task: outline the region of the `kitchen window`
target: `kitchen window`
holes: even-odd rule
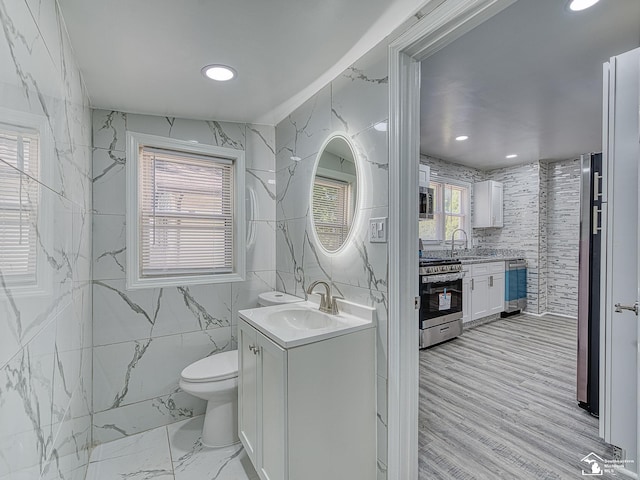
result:
[[[432,181],[428,185],[434,190],[434,212],[433,219],[419,220],[419,234],[424,243],[429,243],[433,245],[442,244],[451,244],[451,236],[456,229],[461,228],[470,236],[470,184],[442,178]],[[457,233],[455,242],[465,242],[463,233]]]
[[[127,274],[128,288],[141,288],[151,286],[168,286],[239,281],[244,279],[245,257],[244,193],[244,155],[242,151],[129,132],[127,136]]]

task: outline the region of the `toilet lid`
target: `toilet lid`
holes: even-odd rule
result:
[[[197,361],[185,368],[181,374],[183,380],[191,382],[202,382],[223,380],[236,377],[238,373],[238,354],[237,350],[222,352],[224,353],[215,354]]]

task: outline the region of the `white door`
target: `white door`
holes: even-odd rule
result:
[[[637,472],[638,450],[638,372],[637,368],[638,338],[638,318],[632,307],[638,299],[638,256],[639,236],[638,163],[640,159],[639,129],[640,69],[640,48],[612,58],[605,70],[605,100],[605,110],[603,156],[607,178],[603,198],[602,225],[606,225],[606,244],[603,264],[605,299],[602,315],[605,323],[601,327],[601,389],[603,396],[601,403],[601,434],[606,441],[623,449],[627,460],[633,460],[625,466],[633,472]]]
[[[258,465],[258,451],[257,447],[258,429],[258,380],[257,357],[255,353],[257,334],[255,330],[242,321],[238,322],[238,345],[239,357],[238,408],[239,436],[249,457],[254,465]]]
[[[484,275],[482,276],[476,276],[472,277],[471,282],[472,296],[471,300],[472,314],[472,321],[489,315],[490,306],[489,301],[489,275]]]
[[[259,471],[261,478],[273,480],[288,478],[288,471],[286,463],[287,440],[286,435],[286,429],[288,425],[286,414],[287,374],[287,352],[259,332],[256,340],[259,348],[259,397],[260,413],[258,417],[261,452],[259,456],[260,460]]]
[[[505,273],[494,273],[489,278],[489,282],[490,314],[497,314],[504,311],[505,297]]]
[[[640,299],[640,193],[639,193],[638,216],[638,224],[637,273],[638,279],[636,299],[636,307]],[[636,387],[636,412],[640,412],[640,357],[636,356],[636,366],[637,374],[636,379],[637,383]],[[636,421],[636,462],[640,462],[640,413]],[[640,341],[640,322],[637,317],[637,340]],[[638,152],[640,152],[640,119],[639,117],[638,134]],[[638,90],[638,109],[640,112],[640,87]],[[640,72],[640,54],[638,55],[638,72]],[[640,168],[639,170],[638,185],[640,191]],[[640,466],[637,466],[636,473],[640,472]],[[640,353],[640,344],[638,347],[638,353]],[[640,73],[638,74],[640,86]],[[636,311],[636,317],[638,312]]]

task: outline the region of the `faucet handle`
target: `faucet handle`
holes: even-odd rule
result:
[[[330,314],[336,315],[340,312],[339,311],[337,304],[336,299],[339,299],[344,300],[344,297],[337,296],[333,296],[332,299],[331,306],[330,310],[331,310]]]
[[[327,305],[326,294],[317,292],[314,292],[315,294],[320,296],[320,302],[319,307],[320,309],[327,308]]]

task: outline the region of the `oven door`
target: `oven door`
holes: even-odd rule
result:
[[[462,278],[444,281],[432,282],[428,281],[428,277],[421,276],[420,291],[421,300],[420,309],[420,329],[424,329],[462,318],[463,313],[462,290]]]

